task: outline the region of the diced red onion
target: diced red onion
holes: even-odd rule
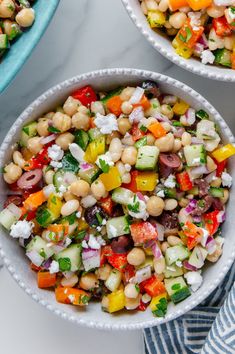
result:
[[[194,49],[194,54],[198,55],[199,57],[200,55],[203,51],[204,50],[204,46],[200,43],[198,43],[200,42],[196,43],[193,49]]]
[[[185,269],[193,271],[197,271],[198,269],[194,266],[190,264],[186,259],[184,262],[183,260],[183,265]]]
[[[168,117],[159,112],[157,112],[153,114],[154,119],[155,118],[160,122],[167,122],[172,125],[172,124]]]
[[[195,123],[196,119],[196,113],[194,109],[192,108],[188,108],[188,109],[185,114],[186,119],[188,123],[189,124],[191,125]]]
[[[137,270],[135,276],[130,279],[129,281],[130,283],[134,283],[134,284],[143,282],[145,280],[149,279],[151,276],[151,266],[148,266]]]
[[[199,247],[195,247],[194,251],[195,249],[197,260],[198,265],[199,263],[199,268],[201,268],[204,264],[204,258],[202,253]],[[189,263],[190,265],[190,260],[188,261]]]
[[[31,251],[26,253],[26,256],[30,259],[33,264],[37,266],[41,266],[42,262],[43,264],[44,259],[37,251],[33,250]]]
[[[36,169],[31,171],[26,172],[19,178],[17,182],[17,186],[22,189],[29,189],[38,184],[42,177],[42,170],[40,169]]]
[[[182,127],[178,128],[179,129],[175,128],[174,133],[174,137],[179,138],[181,138],[183,134],[185,131],[186,130]]]
[[[79,168],[84,171],[86,171],[94,167],[92,166],[94,165],[84,162],[80,164]]]
[[[192,137],[191,142],[192,140],[192,144],[199,144],[203,145],[204,143],[204,141],[203,140],[196,137]]]
[[[192,201],[191,199],[189,203],[185,208],[185,210],[187,214],[191,214],[195,209],[197,204],[197,200],[196,199],[192,199]]]
[[[138,123],[144,118],[144,114],[143,109],[140,105],[140,107],[137,107],[133,109],[133,110],[129,116],[129,121],[132,123]]]
[[[155,258],[158,259],[162,257],[162,253],[157,243],[155,242],[151,248],[152,248],[152,251]]]
[[[146,248],[151,248],[155,242],[154,240],[151,240],[147,241],[147,242],[143,244],[143,246],[146,250]]]
[[[43,263],[43,268],[48,269],[49,269],[52,262],[52,259],[50,258]]]
[[[215,252],[216,248],[216,243],[213,237],[209,235],[206,242],[206,248],[208,252],[208,254],[211,254]]]
[[[57,254],[62,251],[66,248],[64,245],[60,244],[54,244],[49,247],[53,250],[53,251],[56,255]]]
[[[201,43],[199,44],[203,45],[204,49],[208,48],[208,41],[204,33],[203,33],[201,37],[199,38],[198,43]]]
[[[202,221],[202,217],[198,215],[194,215],[196,216],[193,216],[193,221],[197,223],[200,223]]]
[[[44,137],[40,139],[40,143],[43,145],[45,145],[56,139],[56,135],[55,134],[51,134],[51,135]]]
[[[158,234],[158,239],[159,241],[163,241],[164,239],[164,228],[165,230],[164,226],[158,223],[157,223],[153,226],[155,226]]]
[[[190,176],[193,178],[198,178],[198,176],[205,174],[209,173],[208,172],[208,170],[206,166],[207,165],[201,165],[196,167],[195,167],[190,170]]]
[[[100,265],[100,250],[96,249],[86,248],[88,249],[83,249],[82,254],[82,259],[85,270],[85,271],[89,271],[91,269],[98,268]]]
[[[139,200],[144,201],[145,203],[145,199],[143,194],[139,192],[136,193],[136,194]]]
[[[85,241],[89,241],[89,234],[86,234],[84,238]]]
[[[226,215],[224,210],[223,210],[219,212],[217,216],[217,221],[220,223],[224,222],[226,218]]]
[[[84,158],[84,155],[85,153],[78,144],[74,143],[73,143],[69,145],[69,149],[73,157],[79,162],[83,162]]]
[[[216,177],[216,171],[214,171],[212,172],[205,177],[206,182],[209,183],[212,181],[213,181],[214,177]]]
[[[15,205],[15,204],[12,203],[8,205],[7,208],[15,217],[18,221],[20,219],[22,212],[20,208]]]
[[[129,103],[134,104],[135,104],[139,103],[144,93],[144,89],[140,87],[136,87],[136,88],[131,97],[129,100]]]

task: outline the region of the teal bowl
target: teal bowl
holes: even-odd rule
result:
[[[33,7],[36,14],[36,18],[34,23],[32,27],[22,34],[12,45],[9,51],[5,54],[1,63],[0,64],[0,92],[1,94],[14,78],[25,62],[30,55],[34,48],[37,44],[50,22],[54,14],[60,0],[37,0]]]

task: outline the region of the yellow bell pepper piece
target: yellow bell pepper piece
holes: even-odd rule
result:
[[[217,160],[215,161],[221,162],[235,154],[235,146],[231,144],[228,144],[212,152],[212,156]]]
[[[54,216],[54,217],[58,218],[60,216],[60,212],[63,204],[61,200],[61,198],[54,194],[51,194],[48,199],[47,204],[48,208]]]
[[[78,231],[82,231],[88,229],[89,226],[86,222],[86,221],[81,218],[77,220],[78,224],[78,228],[77,226]]]
[[[187,0],[189,6],[195,11],[197,11],[208,7],[212,4],[212,0]]]
[[[163,293],[157,296],[153,297],[150,303],[150,307],[151,311],[155,311],[156,309],[156,307],[159,303],[162,298],[168,299],[167,298],[167,293]]]
[[[139,191],[153,191],[155,188],[158,181],[158,174],[155,172],[140,172],[136,178],[136,182],[137,188]]]
[[[113,292],[107,296],[108,300],[108,312],[111,313],[116,312],[123,309],[125,306],[125,297],[124,292],[123,290],[120,290]]]
[[[141,269],[146,267],[148,266],[152,267],[150,268],[153,269],[153,255],[149,255],[152,253],[149,252],[148,254],[148,250],[152,250],[149,248],[144,250],[147,255],[146,259],[145,257],[145,262],[135,268],[137,269]]]
[[[172,41],[172,44],[175,49],[176,53],[186,59],[188,59],[192,56],[193,52],[193,49],[191,48],[189,48],[182,43],[184,42],[179,41],[177,37]]]
[[[105,137],[103,136],[100,137],[90,143],[85,151],[84,160],[89,163],[94,163],[99,155],[104,154],[105,152]]]
[[[178,101],[180,102],[175,103],[175,105],[173,107],[173,112],[177,115],[184,115],[188,109],[189,107],[189,105],[185,102],[182,100]]]
[[[99,177],[102,182],[104,185],[106,190],[109,191],[110,191],[120,186],[121,186],[122,182],[121,177],[119,173],[118,168],[114,166],[109,169],[109,172],[105,173],[102,173]]]
[[[166,21],[166,17],[164,13],[160,11],[156,10],[157,11],[148,11],[147,19],[149,23],[151,28],[162,27]]]

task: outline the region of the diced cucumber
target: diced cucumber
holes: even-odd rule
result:
[[[120,187],[118,188],[116,188],[112,193],[112,200],[117,203],[124,205],[128,205],[130,203],[130,199],[133,198],[134,194],[133,192],[128,189]]]
[[[22,147],[26,147],[27,145],[28,140],[32,137],[36,136],[37,132],[37,122],[31,122],[23,127],[21,133],[20,144]]]
[[[164,281],[167,292],[169,295],[171,299],[175,304],[179,302],[180,302],[186,298],[191,295],[191,293],[187,285],[182,276],[179,276],[179,277],[171,279],[165,279]]]
[[[210,187],[209,192],[213,197],[215,197],[220,198],[224,196],[224,188]]]
[[[87,146],[89,142],[89,137],[87,133],[83,130],[76,130],[74,134],[75,138],[74,142],[77,144],[85,151]]]
[[[77,173],[79,169],[79,165],[78,161],[74,158],[70,152],[67,152],[64,156],[62,160],[62,169],[65,171],[71,171],[75,173]]]
[[[112,292],[116,291],[118,288],[121,282],[122,277],[122,273],[116,269],[113,269],[110,274],[106,281],[105,282],[105,286]]]
[[[164,188],[164,193],[165,197],[169,198],[173,198],[175,199],[177,195],[176,190],[176,188]]]
[[[99,175],[100,175],[102,171],[95,165],[92,166],[92,167],[86,170],[79,169],[78,176],[82,179],[86,181],[90,184],[97,179]]]
[[[48,247],[48,244],[39,236],[35,236],[29,243],[26,247],[26,253],[31,253],[29,252],[33,251],[37,252],[44,260],[46,260],[51,257],[54,253],[51,247]]]
[[[22,34],[22,32],[19,25],[15,23],[12,23],[11,26],[10,32],[8,36],[8,39],[11,41],[17,37]]]
[[[159,149],[155,146],[151,146],[145,145],[147,146],[142,146],[138,149],[137,160],[135,167],[139,170],[154,170],[156,167],[157,161],[159,154]]]
[[[130,232],[129,224],[127,216],[122,216],[118,217],[112,218],[108,220],[106,226],[108,238],[111,239],[120,236],[120,235],[129,234]]]
[[[185,246],[181,245],[177,245],[172,247],[167,248],[165,255],[165,257],[167,265],[170,265],[174,263],[179,260],[179,261],[183,261],[185,259],[189,257],[189,252],[187,248]]]
[[[148,145],[147,144],[147,136],[144,136],[144,137],[138,140],[135,144],[135,146],[137,149],[141,147],[142,146]]]
[[[206,154],[205,150],[204,145],[199,144],[195,145],[188,145],[184,147],[184,154],[186,161],[186,162],[189,167],[198,166],[206,163]]]
[[[123,88],[121,87],[118,88],[111,91],[109,91],[109,92],[106,96],[101,99],[101,102],[104,104],[106,104],[108,100],[114,96],[116,96],[120,94],[122,92]]]
[[[76,180],[76,176],[73,172],[69,171],[65,171],[62,169],[60,169],[54,174],[53,179],[53,183],[55,187],[57,192],[60,192],[60,187],[63,187],[67,189],[70,184],[73,183],[70,181],[74,181]]]
[[[13,212],[10,208],[11,204],[14,207],[18,209],[18,207],[14,205],[14,206],[11,203],[7,208],[3,209],[0,213],[0,224],[2,224],[2,226],[8,230],[10,230],[10,229],[13,224],[19,220],[20,216],[20,214],[18,215],[17,216],[15,212],[14,214]]]
[[[215,57],[215,61],[213,61],[217,64],[219,64],[227,67],[231,67],[232,63],[231,62],[231,51],[224,48],[213,51],[213,53]]]
[[[168,267],[167,266],[164,272],[165,278],[173,278],[183,275],[183,268],[181,267],[179,267],[175,265],[172,265]]]
[[[98,128],[91,128],[88,132],[88,134],[90,141],[93,141],[102,136],[103,136],[103,135]]]
[[[50,224],[54,222],[57,218],[48,208],[44,207],[38,209],[36,215],[36,219],[39,225],[43,227],[47,227]]]
[[[197,111],[196,113],[196,117],[202,120],[203,119],[209,119],[209,117],[208,113],[201,109],[202,110]]]
[[[82,251],[81,245],[77,244],[75,244],[70,246],[56,255],[55,258],[59,263],[59,267],[60,271],[70,271],[74,272],[79,270],[81,265],[81,249]]]
[[[188,261],[191,265],[199,269],[200,268],[204,265],[204,262],[206,258],[208,253],[204,248],[200,246],[196,246],[193,250],[191,255]]]
[[[0,34],[0,50],[4,50],[8,48],[9,48],[9,46],[8,35],[6,34]]]

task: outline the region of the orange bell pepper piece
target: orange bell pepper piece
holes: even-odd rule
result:
[[[212,0],[187,0],[189,6],[195,11],[201,10],[201,9],[209,7],[212,3]]]
[[[81,289],[65,287],[57,287],[55,290],[55,292],[56,300],[61,303],[67,304],[71,304],[76,305],[83,306],[87,304],[90,298],[90,294]]]
[[[53,224],[49,225],[47,229],[52,232],[58,233],[60,232],[64,232],[64,234],[67,234],[68,233],[68,229],[69,229],[68,225],[60,224]]]
[[[37,277],[38,287],[41,288],[47,288],[55,286],[56,282],[56,274],[50,274],[50,272],[49,271],[43,272],[39,271],[37,275],[38,279]]]
[[[188,1],[186,0],[169,0],[169,7],[171,11],[175,11],[182,7],[188,6]]]
[[[90,128],[96,128],[96,126],[94,121],[94,117],[90,117]]]
[[[134,104],[133,105],[134,108],[141,106],[144,109],[142,110],[146,110],[149,109],[151,105],[149,100],[148,99],[144,94],[141,99],[138,103]]]
[[[204,27],[202,26],[198,26],[197,29],[194,29],[191,25],[190,19],[187,19],[185,23],[178,32],[177,37],[176,35],[176,40],[180,42],[185,46],[188,48],[193,48],[201,36],[204,30]]]
[[[30,194],[28,198],[24,201],[23,205],[25,209],[29,211],[34,210],[36,209],[46,201],[46,198],[43,192],[43,190],[40,190],[40,191]]]
[[[183,231],[185,235],[187,238],[187,246],[189,250],[193,249],[200,241],[203,235],[203,231],[201,229],[191,222],[187,221],[184,226],[183,229]]]
[[[152,297],[153,297],[157,296],[166,292],[165,286],[163,282],[161,281],[154,275],[149,279],[142,283],[145,283],[140,285],[144,288],[144,290],[145,292]]]
[[[235,53],[234,51],[231,55],[231,57],[232,69],[234,69],[235,71]]]
[[[154,123],[149,126],[148,125],[148,130],[155,136],[153,137],[160,138],[166,135],[167,132],[166,131],[162,125],[158,122]]]
[[[121,98],[119,97],[121,96],[114,96],[110,98],[106,103],[106,105],[109,111],[117,116],[119,116],[122,112],[121,108],[122,102]]]

